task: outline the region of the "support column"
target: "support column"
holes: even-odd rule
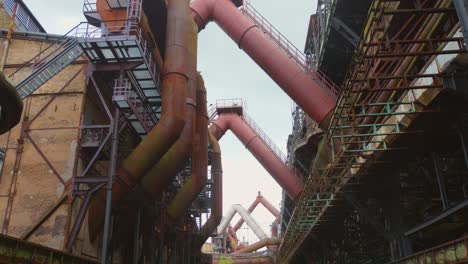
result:
[[[138,264],[139,250],[139,246],[140,230],[140,226],[141,210],[139,207],[137,210],[135,222],[134,231],[133,250],[133,264]]]
[[[102,245],[101,260],[101,264],[106,264],[107,262],[108,245],[109,239],[110,230],[111,214],[111,209],[112,191],[113,181],[115,174],[117,161],[118,141],[118,136],[119,126],[118,122],[119,118],[119,109],[116,107],[114,114],[114,117],[111,121],[112,139],[111,143],[110,158],[108,172],[108,178],[106,187],[107,191],[106,203],[105,216],[105,220],[104,224]]]
[[[440,165],[439,158],[436,153],[432,153],[432,157],[434,165],[434,169],[437,181],[441,199],[442,205],[444,211],[449,207],[449,203],[445,181],[445,179],[444,175],[440,169]]]
[[[454,5],[462,28],[462,32],[465,42],[466,49],[468,50],[468,0],[453,0]]]
[[[388,197],[384,202],[385,209],[386,219],[388,223],[388,227],[389,231],[394,238],[390,245],[392,249],[392,259],[396,259],[410,255],[413,253],[411,242],[404,234],[404,226],[402,214],[401,202],[400,200],[401,196],[400,175],[398,171],[387,177],[386,176],[387,181],[384,186],[388,186],[387,190],[386,197]]]

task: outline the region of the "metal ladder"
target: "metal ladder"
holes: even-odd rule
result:
[[[23,99],[27,97],[60,72],[71,63],[81,56],[83,52],[77,40],[69,38],[64,41],[54,50],[48,55],[37,62],[31,65],[32,73],[17,85],[18,92]]]
[[[275,42],[277,46],[283,50],[296,64],[302,68],[304,72],[310,76],[321,88],[331,96],[337,98],[340,90],[338,86],[331,81],[326,75],[317,68],[312,67],[307,61],[307,56],[296,47],[277,29],[264,17],[254,8],[248,0],[244,0],[242,5],[241,12],[247,17]]]

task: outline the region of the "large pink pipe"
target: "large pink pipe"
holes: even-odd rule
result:
[[[231,130],[275,180],[286,192],[294,201],[297,198],[303,187],[302,183],[296,175],[279,159],[276,156],[260,138],[255,132],[239,115],[232,113],[222,113],[210,127],[210,131],[214,137],[218,140],[222,137],[227,130]]]
[[[210,20],[214,20],[238,45],[242,49],[296,102],[301,108],[323,128],[327,126],[326,118],[335,106],[335,100],[328,95],[318,84],[316,80],[314,80],[299,66],[292,60],[264,33],[249,19],[241,13],[231,0],[196,0],[190,4],[192,11],[192,16],[197,24],[200,31]]]

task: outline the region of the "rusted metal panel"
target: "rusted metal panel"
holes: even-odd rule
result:
[[[464,237],[430,249],[415,254],[415,255],[398,260],[390,263],[395,264],[401,263],[402,264],[443,264],[468,263],[468,237]]]
[[[88,264],[99,263],[93,260],[68,254],[64,252],[25,241],[3,235],[0,235],[0,263],[29,263],[34,264],[45,263],[70,264],[68,263],[79,264]]]

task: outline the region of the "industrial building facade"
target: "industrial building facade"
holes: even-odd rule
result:
[[[316,14],[311,16],[304,54],[296,48],[247,1],[175,0],[84,0],[83,11],[86,19],[63,36],[48,34],[22,1],[3,0],[0,8],[2,86],[12,85],[17,89],[11,100],[1,99],[0,138],[0,263],[468,263],[468,257],[468,141],[468,54],[468,2],[461,0],[426,0],[404,1],[382,0],[319,0]],[[243,100],[221,100],[210,110],[206,104],[206,88],[197,66],[197,34],[213,19],[295,102],[292,132],[288,141],[288,154],[284,155],[248,115]],[[274,209],[260,194],[248,210],[235,205],[222,220],[222,147],[218,142],[228,130],[232,131],[284,190],[281,210]],[[255,222],[249,215],[260,202],[275,216],[271,237],[257,229],[258,245],[241,245],[235,234],[244,221],[255,230]],[[233,227],[228,224],[236,212],[244,218]],[[210,236],[214,243],[203,247],[211,254],[202,253],[201,248]],[[13,113],[7,109],[19,105],[22,113]],[[249,253],[267,245],[267,253]],[[0,90],[3,98],[12,91]]]

